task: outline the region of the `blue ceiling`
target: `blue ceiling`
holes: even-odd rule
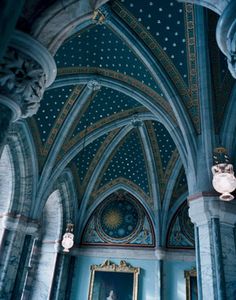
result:
[[[71,150],[74,154],[64,163],[75,171],[81,199],[88,197],[84,193],[98,163],[103,163],[103,168],[84,207],[91,208],[97,196],[120,179],[138,189],[139,193],[152,209],[158,207],[153,204],[153,178],[157,180],[160,204],[165,197],[169,179],[176,181],[171,196],[167,201],[170,211],[175,210],[175,206],[187,193],[187,182],[183,166],[179,173],[173,172],[179,156],[176,146],[167,129],[157,120],[161,120],[159,115],[150,112],[132,96],[128,96],[118,91],[120,87],[117,83],[116,89],[103,86],[98,90],[92,92],[76,117],[70,122],[68,115],[76,101],[80,102],[80,93],[87,83],[83,82],[83,86],[67,85],[48,89],[45,93],[38,113],[31,120],[39,134],[35,134],[34,139],[40,139],[40,165],[44,163],[51,154],[50,150],[56,135],[60,141],[59,129],[66,120],[70,131],[66,137],[62,135],[62,141],[53,169]],[[201,133],[199,102],[199,72],[194,20],[195,7],[191,5],[188,13],[187,6],[175,0],[111,0],[100,11],[109,11],[122,24],[119,29],[126,27],[141,44],[146,54],[141,57],[113,31],[108,15],[102,25],[93,20],[87,20],[88,27],[72,34],[61,46],[54,57],[58,68],[59,79],[74,74],[73,80],[83,72],[91,78],[99,81],[104,73],[107,81],[112,77],[112,84],[123,81],[130,87],[137,85],[143,96],[153,97],[153,103],[158,102],[158,95],[162,96],[166,112],[173,121],[174,110],[163,96],[162,91],[148,69],[148,54],[156,63],[156,70],[164,73],[167,89],[173,89],[173,93],[186,111],[186,119],[190,119],[196,130],[196,135]],[[220,53],[215,40],[215,24],[214,30],[208,32],[209,54],[212,74],[211,79],[216,129],[222,118],[234,81],[229,74],[225,57]],[[191,240],[193,229],[187,217],[187,206],[185,202],[178,210],[170,223],[168,247],[193,247]],[[124,127],[118,127],[117,122],[126,115],[136,116],[142,112],[142,124],[147,135],[141,138],[139,128],[133,128],[121,141],[108,158],[103,155],[113,139]],[[86,144],[88,136],[93,141],[80,151],[73,152],[78,143]],[[208,15],[209,29],[219,18],[209,11]],[[100,137],[94,139],[90,136],[101,129]],[[150,156],[145,152],[144,145],[150,146]],[[188,224],[188,230],[184,233],[184,224]],[[177,116],[173,123],[178,129]],[[112,130],[107,127],[113,124]],[[80,24],[78,28],[82,28],[84,24]],[[143,142],[146,137],[148,144]]]
[[[148,71],[137,57],[115,33],[110,30],[104,25],[93,26],[93,27],[78,34],[73,35],[70,39],[66,41],[56,54],[56,61],[58,68],[79,67],[85,67],[89,68],[94,67],[109,69],[122,74],[131,76],[136,79],[157,91],[160,94],[161,92]]]
[[[44,95],[43,99],[40,103],[40,107],[38,111],[36,116],[34,118],[37,123],[41,138],[41,142],[45,143],[52,128],[58,116],[66,102],[69,98],[73,90],[74,86],[71,85],[58,88],[47,90]]]
[[[100,187],[116,179],[121,177],[126,179],[134,183],[138,186],[148,195],[150,194],[148,178],[148,172],[146,166],[145,159],[145,155],[143,152],[142,145],[137,130],[133,129],[122,142],[120,146],[116,150],[113,154],[114,155],[110,158],[110,162],[106,170],[104,170],[103,176],[100,183]]]
[[[182,167],[176,180],[176,182],[173,191],[170,203],[170,208],[174,205],[177,200],[185,193],[187,192],[187,181],[185,173],[183,167]]]
[[[134,99],[125,95],[120,92],[106,87],[102,87],[100,91],[97,92],[95,96],[91,101],[86,111],[83,115],[79,121],[78,125],[72,134],[74,135],[78,134],[82,130],[94,124],[102,119],[110,117],[111,115],[126,111],[127,110],[132,109],[142,106]]]
[[[152,122],[153,127],[156,134],[158,146],[159,146],[159,153],[161,158],[163,171],[165,171],[167,167],[169,161],[173,153],[173,152],[176,148],[176,147],[170,135],[164,126],[159,122]]]
[[[126,0],[120,0],[121,4],[130,12],[135,16],[135,17],[144,27],[156,40],[162,47],[165,52],[171,59],[176,67],[182,75],[186,82],[188,78],[187,55],[186,45],[185,24],[185,12],[184,5],[174,0],[164,0],[166,1],[155,0],[151,1],[147,0],[140,1]]]
[[[113,71],[136,80],[148,87],[154,96],[159,94],[166,103],[161,90],[143,63],[133,51],[112,31],[105,24],[99,25],[93,25],[73,35],[62,44],[55,56],[56,63],[60,73],[61,69],[72,70],[89,70],[93,68]],[[109,132],[105,132],[75,155],[68,164],[79,177],[78,184],[82,199],[83,194],[97,164],[103,159],[104,167],[94,187],[92,198],[94,194],[98,193],[104,188],[114,183],[118,178],[131,183],[133,187],[138,187],[146,198],[152,199],[152,193],[150,180],[153,176],[148,168],[150,164],[150,157],[147,158],[138,128],[134,128],[131,132],[126,135],[110,156],[103,158],[103,154],[106,149],[105,141],[109,140]],[[151,34],[183,78],[186,89],[188,89],[188,56],[186,32],[185,6],[173,0],[160,1],[140,1],[122,0],[118,2],[127,9],[143,27],[147,31]],[[65,140],[59,159],[63,159],[63,154],[67,154],[77,142],[85,143],[88,134],[104,125],[113,122],[111,117],[116,115],[118,121],[128,110],[130,115],[136,115],[142,110],[148,112],[134,97],[129,97],[115,89],[102,86],[100,90],[94,91],[71,124],[70,131]],[[164,180],[168,181],[168,176],[172,176],[172,169],[168,168],[170,161],[177,152],[176,147],[169,133],[162,123],[158,122],[158,115],[150,119],[150,112],[146,122],[144,117],[143,125],[147,131],[147,135],[151,142],[151,149],[154,159],[151,163],[153,168],[157,168],[157,182],[163,195],[168,187],[163,184]],[[38,114],[34,118],[38,128],[43,147],[47,149],[47,142],[53,129],[59,130],[55,121],[62,117],[61,125],[69,114],[64,114],[66,104],[72,96],[75,89],[74,84],[50,89],[45,92]],[[187,190],[185,171],[181,171],[176,183],[172,196],[171,205]],[[50,151],[44,151],[44,160]],[[75,101],[68,108],[69,112]],[[154,134],[155,140],[150,136]],[[175,78],[170,78],[174,82]]]
[[[85,176],[89,168],[91,162],[94,158],[97,152],[106,138],[108,134],[104,134],[104,135],[94,141],[87,146],[83,148],[81,152],[74,158],[72,162],[76,165],[80,180],[80,182],[83,182]]]

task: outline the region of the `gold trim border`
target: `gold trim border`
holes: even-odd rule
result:
[[[99,265],[91,265],[90,269],[91,269],[90,281],[89,290],[88,300],[92,300],[93,289],[95,276],[95,272],[112,272],[129,273],[133,273],[134,277],[133,284],[133,299],[131,300],[137,300],[138,298],[138,276],[140,273],[140,268],[138,267],[133,267],[124,260],[121,260],[119,265],[117,265],[109,260],[106,260],[105,262]]]

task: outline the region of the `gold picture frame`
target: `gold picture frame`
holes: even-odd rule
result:
[[[132,294],[132,300],[138,300],[138,276],[140,273],[140,268],[136,267],[133,267],[125,261],[121,260],[119,265],[117,265],[108,260],[106,260],[103,264],[97,265],[93,265],[90,267],[91,271],[89,290],[88,300],[119,299],[131,299]]]
[[[197,292],[197,273],[195,268],[192,268],[194,269],[184,271],[184,274],[186,282],[186,300],[196,300],[198,299]]]

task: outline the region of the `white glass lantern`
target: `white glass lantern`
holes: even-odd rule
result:
[[[231,193],[236,189],[236,179],[234,175],[233,168],[232,164],[224,163],[219,163],[221,164],[214,165],[212,168],[213,178],[212,183],[214,188],[217,192],[221,193],[220,199],[225,201],[229,201],[234,199],[234,197]]]
[[[66,232],[63,236],[62,242],[61,242],[63,249],[64,247],[63,251],[65,252],[69,252],[69,248],[70,249],[73,247],[74,243],[74,234],[72,233],[73,231],[73,227],[74,225],[70,223],[68,224],[67,225]]]

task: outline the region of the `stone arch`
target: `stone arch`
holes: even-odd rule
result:
[[[4,166],[8,168],[8,172],[11,172],[13,177],[12,180],[13,183],[12,188],[12,195],[9,203],[8,210],[9,213],[15,213],[30,217],[30,211],[33,204],[36,192],[37,183],[38,175],[38,165],[36,153],[32,136],[28,127],[25,121],[20,121],[13,126],[10,131],[9,134],[7,146],[8,151],[11,158],[10,161],[8,158],[8,166]]]
[[[221,15],[222,11],[225,9],[229,2],[230,1],[224,0],[214,0],[216,1],[208,0],[178,0],[178,2],[193,3],[193,4],[202,6],[212,10],[213,11],[218,14]]]
[[[0,221],[0,241],[2,240],[3,228],[2,220],[1,219],[3,219],[4,215],[6,215],[10,206],[11,201],[14,194],[14,177],[15,179],[14,172],[14,166],[12,162],[12,159],[9,147],[10,146],[6,145],[3,150],[0,160]]]
[[[14,188],[14,184],[15,172],[10,149],[8,145],[6,145],[3,150],[0,161],[0,214],[2,214],[8,211],[10,204],[12,200]]]
[[[130,186],[124,183],[119,183],[114,185],[110,188],[101,193],[93,204],[89,209],[84,219],[80,223],[81,225],[80,238],[82,237],[82,233],[86,225],[93,214],[104,201],[108,198],[112,196],[112,194],[118,193],[119,191],[127,193],[131,195],[141,206],[148,218],[153,231],[153,237],[155,245],[156,245],[158,237],[157,238],[157,233],[158,231],[156,227],[158,226],[155,222],[155,217],[152,210],[143,198],[139,193],[139,192]]]
[[[59,240],[62,232],[63,222],[63,215],[62,202],[61,195],[59,190],[56,190],[52,192],[52,193],[48,198],[48,199],[43,210],[43,215],[42,220],[43,218],[42,226],[43,230],[42,235],[42,240],[47,241],[55,241]]]
[[[71,33],[75,27],[87,20],[92,18],[94,11],[109,0],[70,0],[65,3],[60,1],[55,3],[45,10],[35,21],[32,25],[31,35],[39,41],[53,54],[54,54],[63,42]]]
[[[46,202],[42,212],[41,211],[42,225],[42,230],[40,239],[35,246],[37,256],[35,257],[36,263],[35,267],[36,273],[33,284],[31,296],[33,300],[41,298],[45,299],[50,297],[53,290],[53,284],[56,270],[58,266],[63,260],[59,253],[61,238],[66,228],[66,224],[69,222],[75,223],[76,199],[76,195],[72,175],[69,170],[65,170],[59,178],[53,187],[53,189]]]
[[[171,219],[168,225],[168,229],[166,239],[166,247],[169,248],[177,248],[182,249],[180,248],[189,249],[194,248],[194,226],[189,217],[188,212],[188,204],[186,200],[186,198],[181,197],[180,201],[177,201],[181,203],[178,207]]]

